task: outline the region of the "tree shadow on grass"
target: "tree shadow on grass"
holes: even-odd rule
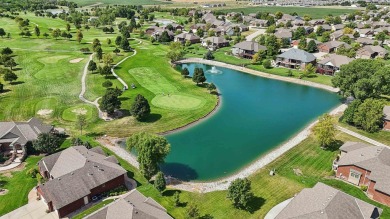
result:
[[[330,145],[328,147],[324,148],[324,150],[331,151],[333,152],[339,150],[339,149],[343,144],[344,142],[340,140],[337,140],[335,141]]]
[[[20,67],[15,68],[15,67],[11,70],[16,71],[22,70],[22,68]]]
[[[10,89],[5,89],[1,92],[0,93],[0,94],[7,93],[11,91]]]
[[[143,120],[143,122],[149,123],[153,123],[161,119],[162,117],[162,115],[160,114],[151,113],[148,117]]]
[[[8,181],[4,180],[0,180],[0,189],[5,187],[6,185],[7,183],[8,185]]]
[[[119,97],[118,99],[121,101],[125,101],[131,99],[128,97]]]
[[[177,191],[179,194],[179,196],[182,192],[179,190],[165,190],[162,194],[163,196],[168,197],[173,197],[173,196]],[[177,207],[186,207],[188,204],[188,202],[184,202],[180,201]]]
[[[254,196],[248,204],[248,207],[247,211],[252,214],[256,211],[258,210],[265,204],[266,200],[264,198],[260,197]]]
[[[109,79],[112,80],[116,79],[116,77],[112,75],[108,75],[110,76],[105,76],[105,79]]]
[[[24,81],[14,81],[16,82],[12,82],[9,84],[13,85],[17,85],[25,83]]]
[[[90,132],[92,133],[87,133],[86,136],[91,137],[99,137],[104,135],[104,133],[100,132]]]

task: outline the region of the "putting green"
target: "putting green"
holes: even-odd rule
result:
[[[88,120],[92,119],[93,115],[96,111],[96,107],[95,109],[93,106],[85,104],[81,104],[76,106],[75,106],[65,109],[62,114],[62,118],[65,120],[70,121],[77,121],[77,117],[79,114],[83,114],[85,115],[87,120]]]
[[[167,109],[186,110],[190,110],[199,108],[203,106],[204,105],[203,100],[195,96],[184,95],[180,94],[173,94],[171,95],[158,95],[152,99],[151,103],[155,106]]]
[[[147,67],[142,67],[138,68],[134,68],[129,70],[129,73],[136,79],[139,84],[153,93],[157,95],[166,94],[172,94],[178,92],[178,89],[164,77],[157,72],[158,71],[153,68]]]
[[[45,64],[52,64],[56,63],[61,60],[64,59],[71,57],[67,55],[60,55],[56,56],[49,56],[41,58],[40,58],[37,60]]]

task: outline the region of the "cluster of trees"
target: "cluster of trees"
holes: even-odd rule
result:
[[[52,153],[56,152],[59,147],[60,147],[62,140],[60,137],[54,134],[48,133],[42,133],[38,135],[37,139],[32,142],[32,145],[35,150],[44,153]]]
[[[202,84],[206,81],[206,76],[205,78],[204,72],[202,68],[195,68],[194,71],[192,79],[198,86],[199,83],[203,83]]]
[[[183,57],[185,53],[183,47],[183,45],[179,42],[171,42],[169,45],[169,50],[167,54],[167,57],[172,61],[170,62],[175,62],[183,58]]]
[[[138,133],[133,135],[127,139],[126,143],[128,151],[136,150],[137,154],[137,160],[139,164],[140,170],[144,177],[149,180],[160,171],[159,165],[163,163],[165,158],[170,152],[170,145],[164,137],[156,135],[142,132],[144,133]]]
[[[2,75],[4,81],[8,81],[10,83],[17,80],[19,78],[18,77],[14,72],[13,70],[15,70],[14,67],[18,65],[17,64],[12,56],[13,52],[9,47],[8,47],[1,49],[0,64],[3,65],[5,67],[9,67],[7,68],[0,68],[0,75]],[[0,93],[4,91],[4,86],[1,82],[0,85]]]
[[[103,96],[100,104],[100,108],[103,112],[107,112],[108,114],[112,114],[121,107],[121,102],[119,98],[122,94],[122,91],[117,88],[109,88]]]
[[[125,51],[130,51],[131,49],[128,39],[129,38],[123,35],[120,35],[116,37],[115,42],[116,46],[117,46],[124,50]],[[119,49],[116,48],[114,51],[115,53],[119,53]]]

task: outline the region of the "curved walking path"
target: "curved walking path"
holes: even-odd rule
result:
[[[81,91],[79,95],[79,99],[84,102],[88,104],[94,105],[98,110],[99,118],[103,119],[104,120],[109,120],[109,118],[104,115],[99,106],[98,101],[101,97],[97,98],[94,102],[88,100],[84,97],[86,90],[86,79],[88,72],[88,66],[90,62],[93,59],[94,53],[89,56],[89,57],[87,62],[84,68],[83,73],[81,80]],[[111,70],[112,74],[116,77],[124,87],[124,91],[128,89],[128,87],[127,83],[116,74],[114,70],[116,67],[125,61],[129,58],[135,56],[138,52],[134,49],[133,48],[134,54],[131,55],[126,57],[112,67]],[[138,45],[142,43],[141,39],[138,44],[134,45]]]
[[[336,127],[336,128],[341,131],[345,133],[355,137],[359,139],[369,143],[375,146],[385,147],[389,147],[388,146],[384,144],[367,137],[352,131],[346,128],[339,126]]]
[[[326,90],[333,92],[338,92],[340,88],[335,88],[330,86],[317,83],[304,80],[300,79],[281,76],[262,72],[244,67],[229,64],[221,62],[199,58],[189,58],[187,59],[181,60],[176,62],[177,64],[188,63],[198,63],[223,67],[232,69],[246,73],[262,77],[274,79],[298,84],[303,85],[314,87]]]

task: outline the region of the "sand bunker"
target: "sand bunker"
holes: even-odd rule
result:
[[[76,59],[71,60],[68,62],[73,63],[78,63],[84,59],[85,58],[78,58]]]
[[[43,116],[49,116],[53,111],[54,110],[48,109],[40,109],[37,113],[38,115]]]
[[[88,112],[87,109],[83,108],[80,108],[72,110],[72,112],[78,115],[84,115]]]

